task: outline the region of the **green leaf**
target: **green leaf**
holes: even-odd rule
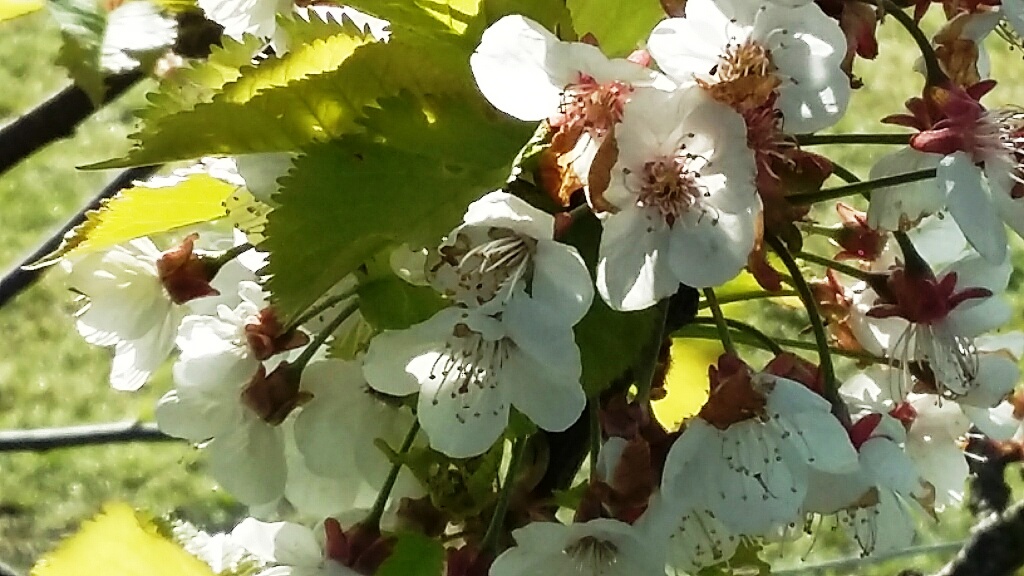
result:
[[[268,271],[272,276],[269,285],[285,318],[299,313],[333,285],[390,244],[405,242],[418,246],[435,244],[460,221],[468,203],[503,185],[516,152],[529,137],[529,126],[511,122],[486,108],[461,99],[415,96],[408,93],[380,102],[380,109],[371,110],[362,125],[366,133],[308,147],[282,182],[282,190],[276,198],[282,205],[269,215],[265,246],[271,254]]]
[[[405,532],[397,534],[397,539],[392,553],[376,571],[374,576],[441,576],[444,559],[444,546],[439,540],[415,533]]]
[[[124,158],[96,164],[89,168],[108,168],[163,163],[212,155],[296,151],[312,143],[325,141],[359,129],[358,121],[365,109],[383,98],[405,90],[418,94],[433,93],[472,95],[479,99],[468,65],[468,53],[451,45],[438,42],[412,41],[396,40],[359,46],[337,69],[294,81],[285,86],[267,88],[244,103],[215,97],[212,102],[199,104],[188,112],[166,116],[146,123],[143,129],[132,137],[141,144]]]
[[[235,190],[235,186],[206,174],[190,174],[174,185],[158,187],[141,183],[131,188],[123,190],[113,197],[104,201],[100,208],[87,213],[86,221],[69,232],[58,249],[34,263],[31,267],[40,267],[55,263],[62,258],[102,250],[133,239],[223,217],[226,213],[225,202]]]
[[[370,15],[389,21],[392,30],[403,29],[424,35],[435,36],[447,34],[462,35],[479,22],[483,0],[346,0],[345,5]]]
[[[395,330],[404,329],[428,319],[441,309],[447,306],[447,302],[430,286],[415,286],[403,280],[392,272],[389,261],[390,249],[386,249],[367,266],[367,274],[361,278],[357,292],[359,299],[359,308],[365,320],[377,330]]]
[[[241,69],[251,63],[253,56],[265,42],[253,36],[245,36],[241,42],[226,36],[221,40],[222,46],[213,46],[211,53],[206,60],[192,62],[188,65],[172,71],[162,78],[158,90],[147,94],[149,105],[138,114],[144,122],[155,122],[158,118],[193,109],[197,104],[211,101],[216,93],[225,85],[238,79],[242,73]]]
[[[312,40],[308,43],[296,45],[282,57],[269,58],[256,66],[250,65],[242,69],[238,79],[223,86],[221,91],[213,100],[234,103],[244,103],[250,100],[260,92],[269,88],[282,87],[292,82],[336,69],[359,47],[376,41],[372,35],[359,29],[350,19],[345,18],[343,24],[336,26],[336,33],[326,38]]]
[[[666,16],[659,0],[632,0],[625,2],[618,0],[565,0],[571,14],[574,30],[581,37],[588,33],[596,37],[603,52],[611,56],[624,56],[644,44],[655,25]]]
[[[564,0],[485,0],[484,5],[488,24],[492,23],[507,15],[519,14],[537,22],[549,30],[553,31],[561,38],[565,40],[574,40],[576,37],[572,30],[572,21],[571,16]]]
[[[62,542],[56,550],[43,557],[31,570],[31,576],[93,576],[100,574],[123,576],[214,576],[212,569],[205,563],[168,538],[150,516],[137,512],[124,503],[105,504],[102,513],[83,523],[77,532]]]
[[[12,19],[32,13],[42,9],[45,4],[44,0],[0,0],[0,22]]]

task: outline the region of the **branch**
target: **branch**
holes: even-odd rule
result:
[[[0,431],[0,453],[23,451],[40,452],[55,449],[113,443],[181,441],[160,432],[155,423],[142,423],[134,421],[27,430]]]
[[[63,227],[54,233],[32,253],[4,275],[0,282],[0,308],[18,294],[37,280],[42,274],[42,269],[26,270],[23,267],[36,261],[58,248],[66,233],[83,222],[88,211],[99,208],[101,201],[112,196],[136,180],[144,179],[156,171],[157,167],[153,166],[131,168],[121,173],[95,196],[87,205],[65,223]]]
[[[69,86],[29,112],[10,123],[0,128],[0,175],[31,155],[41,148],[59,139],[71,136],[78,124],[96,111],[88,96],[76,86]],[[104,104],[116,99],[143,78],[143,74],[137,72],[107,77]]]
[[[978,524],[972,531],[972,536],[956,557],[938,572],[934,576],[1003,576],[1014,574],[1019,567],[1024,566],[1024,548],[1021,544],[1024,540],[1024,500],[1017,503],[1002,514],[993,514]]]
[[[15,569],[4,563],[0,561],[0,576],[21,576]]]

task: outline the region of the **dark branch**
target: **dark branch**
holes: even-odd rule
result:
[[[159,431],[156,424],[132,422],[109,423],[44,429],[0,431],[0,453],[6,452],[27,451],[39,452],[55,449],[113,443],[175,441],[180,441]]]
[[[0,128],[0,175],[53,141],[72,135],[76,127],[96,110],[85,92],[75,86],[70,86],[16,120]],[[144,76],[140,72],[109,77],[106,82],[107,89],[104,104],[113,100],[133,86]]]
[[[993,514],[978,524],[972,531],[972,535],[967,544],[950,563],[949,563],[934,576],[1008,576],[1015,573],[1024,563],[1024,501],[1020,501],[1001,514]]]
[[[0,576],[21,576],[16,570],[4,563],[0,561]]]
[[[157,167],[153,166],[131,168],[121,173],[95,196],[86,206],[66,222],[64,226],[53,234],[31,254],[4,275],[0,282],[0,309],[10,300],[38,279],[42,273],[41,269],[27,270],[22,267],[36,261],[58,248],[66,233],[84,221],[86,212],[98,208],[102,200],[112,196],[122,189],[128,186],[135,180],[144,179],[153,173]]]

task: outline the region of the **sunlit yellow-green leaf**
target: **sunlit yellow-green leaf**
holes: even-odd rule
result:
[[[40,10],[44,5],[44,0],[0,0],[0,22],[16,18]]]
[[[724,350],[720,342],[691,339],[674,339],[672,344],[670,368],[666,376],[666,397],[653,403],[653,408],[656,419],[669,430],[676,430],[682,421],[696,414],[707,400],[709,390],[708,367],[716,363],[718,357]]]
[[[475,24],[482,12],[481,7],[483,0],[346,0],[345,4],[360,11],[376,16],[390,22],[393,31],[396,27],[415,31],[421,34],[432,34],[449,33],[457,35],[463,34]]]
[[[667,16],[659,0],[631,0],[627,2],[619,0],[567,0],[566,4],[572,16],[572,22],[576,33],[581,37],[589,33],[596,38],[602,51],[611,56],[622,56],[645,44],[648,36],[656,24]]]
[[[123,190],[110,199],[106,200],[100,208],[89,212],[86,221],[71,231],[57,250],[34,264],[35,268],[51,264],[64,257],[105,249],[138,237],[169,231],[182,227],[221,218],[226,215],[226,201],[235,190],[235,186],[206,174],[192,174],[172,186],[156,187],[142,184]]]
[[[271,207],[255,199],[251,193],[243,188],[238,188],[226,199],[224,204],[227,219],[231,225],[244,233],[251,244],[256,245],[262,242],[265,238],[264,234],[267,221],[267,215],[272,211]]]
[[[78,531],[59,545],[57,549],[41,559],[31,570],[31,576],[214,576],[212,569],[202,561],[186,552],[181,546],[164,536],[151,518],[122,503],[106,504],[100,514],[82,524]]]

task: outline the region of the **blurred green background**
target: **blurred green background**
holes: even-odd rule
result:
[[[107,500],[123,500],[159,514],[170,513],[210,529],[227,527],[241,509],[204,476],[202,457],[193,449],[182,444],[160,443],[67,449],[44,453],[0,453],[0,560],[23,570]],[[108,351],[85,344],[74,331],[72,298],[56,272],[0,310],[0,333],[5,343],[0,358],[0,430],[152,418],[153,403],[170,385],[166,373],[137,394],[115,392],[107,386]],[[113,172],[79,172],[74,166],[103,160],[125,150],[133,122],[132,110],[142,104],[147,85],[137,88],[84,123],[74,138],[54,144],[0,178],[0,271],[9,269],[76,211],[113,176]],[[64,72],[52,64],[59,46],[59,34],[45,13],[0,24],[0,125],[10,121],[68,84]],[[874,62],[858,61],[856,72],[864,78],[865,86],[855,94],[849,115],[834,131],[841,132],[894,131],[877,123],[879,117],[902,110],[902,101],[920,91],[921,77],[912,70],[917,51],[894,22],[881,28],[881,56]],[[994,77],[1007,80],[986,101],[991,105],[1024,104],[1024,60],[995,37],[990,38]],[[809,551],[806,542],[782,547],[779,566],[797,566],[805,556],[810,564],[855,553],[834,536],[825,533]],[[972,519],[954,510],[921,530],[921,543],[964,539]],[[863,177],[874,158],[889,147],[826,148],[822,151]],[[896,560],[855,571],[859,574],[893,574],[904,568],[933,569],[950,558],[950,552],[938,555]],[[849,567],[841,567],[834,574],[852,573]]]

